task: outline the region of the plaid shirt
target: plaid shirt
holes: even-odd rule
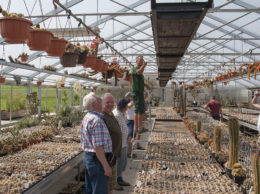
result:
[[[82,149],[86,152],[95,152],[94,147],[99,146],[103,146],[104,150],[105,153],[110,152],[112,152],[112,143],[109,132],[103,120],[103,114],[95,111],[91,111],[87,113],[83,119],[81,127],[81,145]]]

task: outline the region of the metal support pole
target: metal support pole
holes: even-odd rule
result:
[[[63,90],[65,89],[61,88],[60,89],[60,103],[62,107],[62,100]]]
[[[1,100],[2,102],[1,93],[1,83],[0,86],[0,130],[2,126],[2,124],[1,119],[2,121],[1,115],[2,111],[1,110]]]
[[[27,96],[29,96],[29,95],[31,92],[31,81],[29,78],[27,81]],[[29,98],[27,98],[26,102],[27,104],[26,109],[27,115],[29,115],[30,109],[30,103]]]
[[[69,102],[70,108],[72,105],[72,92],[73,94],[72,88],[72,84],[70,84],[70,91],[69,98]]]
[[[45,113],[47,110],[47,86],[45,89]]]
[[[41,112],[41,86],[38,86],[38,103],[39,101],[38,110],[38,118],[40,118]]]
[[[83,107],[82,100],[83,89],[81,85],[80,98],[80,110],[83,111]]]
[[[148,104],[149,118],[148,125],[148,129],[151,130],[151,94],[149,90],[148,92]]]
[[[56,112],[57,112],[59,105],[58,91],[58,88],[56,86]]]
[[[11,122],[12,118],[12,108],[13,94],[13,86],[11,86],[11,88],[10,93],[11,91],[10,96],[10,118],[9,118]]]

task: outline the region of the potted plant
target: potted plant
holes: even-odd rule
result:
[[[0,75],[0,84],[6,83],[5,82],[5,77],[2,75]]]
[[[101,58],[103,57],[101,56],[100,56],[96,58],[96,62],[94,66],[93,64],[91,68],[94,70],[98,72],[102,72],[101,71],[103,67],[103,62],[104,62]]]
[[[43,67],[43,69],[51,71],[55,71],[56,73],[57,68],[54,68],[56,67],[49,65],[47,65]]]
[[[96,91],[97,87],[95,86],[93,86],[93,91]]]
[[[17,57],[20,58],[22,62],[26,62],[28,59],[29,55],[26,53],[24,52]]]
[[[27,41],[27,44],[30,49],[31,50],[40,51],[44,51],[49,47],[52,35],[53,34],[49,31],[44,29],[41,29],[39,24],[36,25],[36,26],[31,29],[30,28],[29,37]]]
[[[77,45],[79,49],[80,53],[78,59],[78,64],[84,64],[87,58],[87,55],[89,51],[89,49],[88,45],[80,46],[79,42],[78,45]]]
[[[0,31],[1,35],[7,43],[12,44],[18,44],[25,43],[29,36],[29,29],[32,24],[32,22],[26,19],[24,19],[22,14],[13,13],[9,13],[1,8],[0,11],[4,17],[2,18],[0,18]]]
[[[41,86],[42,85],[42,81],[37,81],[37,86]]]
[[[69,42],[68,42],[66,46],[64,54],[61,56],[60,57],[60,61],[64,68],[65,67],[75,67],[78,62],[78,60],[80,52],[79,47],[76,46]]]
[[[90,47],[89,50],[87,58],[84,64],[82,65],[86,68],[91,68],[95,66],[96,64],[96,59],[97,59],[95,54],[96,52],[96,48]]]
[[[52,35],[49,46],[46,50],[47,54],[50,56],[55,56],[59,57],[62,56],[65,51],[66,46],[67,42],[64,38],[59,39],[57,36],[52,34]]]

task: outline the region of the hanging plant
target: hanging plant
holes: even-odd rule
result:
[[[91,45],[89,48],[88,55],[86,60],[84,64],[82,65],[86,68],[91,68],[95,66],[96,64],[97,56],[96,58],[97,54],[96,56],[97,50],[97,48]]]
[[[66,46],[65,53],[61,56],[60,57],[60,61],[64,68],[65,67],[75,67],[78,62],[78,58],[79,58],[80,51],[79,47],[76,46],[69,42],[68,42]]]
[[[49,46],[46,50],[46,51],[49,56],[54,56],[58,57],[62,56],[65,51],[66,46],[67,42],[64,38],[59,39],[57,36],[52,34],[52,38],[51,38]]]
[[[41,81],[37,81],[37,86],[41,86],[42,84],[42,82]]]
[[[31,50],[40,51],[44,51],[49,48],[51,41],[52,33],[50,31],[43,29],[41,29],[39,24],[36,25],[36,26],[31,29],[30,28],[29,37],[27,41],[27,44],[30,49]]]
[[[3,83],[5,83],[5,77],[1,75],[0,77],[0,81],[1,85]]]
[[[18,56],[18,58],[20,58],[22,62],[26,62],[28,59],[29,55],[28,54],[23,52],[23,53]]]
[[[84,64],[87,58],[87,55],[89,51],[89,49],[88,45],[80,46],[79,42],[78,45],[77,45],[79,49],[80,53],[78,59],[78,64]]]
[[[10,44],[20,44],[25,43],[29,36],[29,31],[30,27],[32,24],[32,22],[26,19],[24,19],[22,14],[10,13],[7,12],[7,11],[0,9],[0,11],[4,17],[2,18],[0,18],[0,31],[1,35],[5,41],[6,42]]]

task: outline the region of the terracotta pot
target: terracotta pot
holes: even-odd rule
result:
[[[231,72],[231,76],[234,77],[236,77],[238,74],[238,72]]]
[[[61,84],[61,87],[64,88],[65,86],[65,84]]]
[[[107,92],[110,92],[111,91],[108,87],[107,90]]]
[[[71,53],[73,52],[66,53],[66,52],[61,56],[60,57],[60,62],[63,66],[64,67],[75,67],[78,62],[78,60],[79,54],[77,53]]]
[[[86,86],[83,86],[83,89],[86,90]]]
[[[104,88],[99,89],[102,91],[104,91]]]
[[[42,82],[38,81],[37,84],[37,86],[41,86],[42,84]]]
[[[51,39],[49,47],[46,50],[47,54],[50,56],[62,56],[65,51],[65,46],[66,48],[67,41],[62,39]]]
[[[86,51],[85,53],[80,53],[78,59],[78,64],[84,64],[86,60],[87,56],[87,55]]]
[[[2,17],[4,18],[0,18],[0,31],[1,35],[7,43],[12,44],[21,44],[26,42],[26,41],[29,37],[29,31],[30,27],[32,24],[32,22],[26,19],[22,18],[6,17]]]
[[[29,45],[30,50],[41,51],[45,51],[50,45],[51,41],[51,37],[52,33],[49,31],[42,29],[31,29],[29,33],[29,38],[27,42],[28,47]]]
[[[22,62],[26,62],[28,59],[28,55],[23,55],[20,57]]]
[[[108,63],[104,61],[102,67],[101,72],[105,73],[106,71],[107,73],[109,63]]]
[[[95,65],[91,67],[92,69],[96,71],[101,72],[101,71],[103,67],[103,60],[99,59],[96,59],[96,61]]]
[[[82,65],[86,68],[90,67],[95,66],[96,62],[96,56],[87,56],[87,58],[84,64]]]
[[[93,90],[96,91],[97,87],[95,86],[94,85]]]
[[[0,83],[5,83],[5,77],[0,77]]]

